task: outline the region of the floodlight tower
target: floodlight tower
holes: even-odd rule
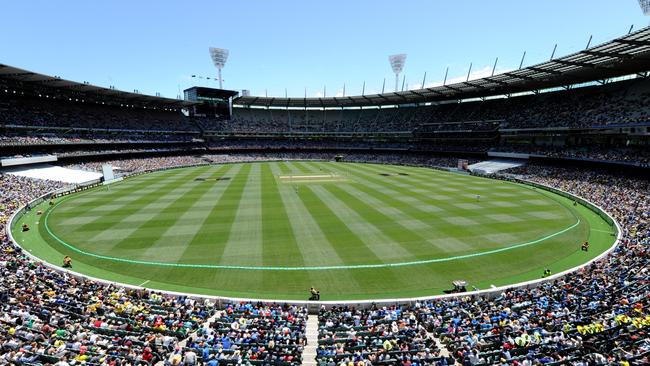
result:
[[[650,0],[638,0],[639,3],[642,9],[642,10],[646,16],[650,15]]]
[[[395,92],[399,91],[398,90],[398,87],[399,75],[402,71],[404,66],[407,55],[405,54],[395,54],[397,55],[393,55],[389,56],[389,61],[391,65],[392,69],[395,74]]]
[[[210,55],[215,66],[217,67],[218,71],[219,88],[223,90],[222,83],[222,77],[221,73],[222,69],[225,65],[230,51],[226,49],[210,47],[209,50]]]

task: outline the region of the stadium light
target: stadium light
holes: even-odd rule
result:
[[[209,50],[210,55],[215,66],[218,70],[219,89],[223,89],[222,84],[222,77],[221,73],[222,69],[225,65],[230,51],[226,49],[210,47]]]
[[[638,0],[639,2],[639,4],[645,16],[650,16],[650,0]]]
[[[402,71],[404,66],[407,55],[405,54],[395,54],[397,55],[393,55],[389,56],[389,61],[391,65],[392,69],[395,74],[395,92],[399,91],[398,90],[398,85],[399,75]]]

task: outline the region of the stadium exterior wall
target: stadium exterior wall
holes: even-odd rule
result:
[[[90,280],[107,285],[116,285],[126,288],[140,290],[144,289],[174,296],[183,296],[212,302],[219,306],[232,303],[243,302],[282,303],[306,306],[311,314],[317,313],[321,306],[330,307],[341,305],[351,305],[361,308],[366,308],[376,305],[380,306],[396,304],[413,304],[417,302],[457,297],[477,296],[494,297],[498,296],[506,290],[526,288],[534,288],[549,281],[553,281],[580,270],[602,259],[611,253],[618,245],[622,237],[622,229],[617,221],[602,208],[586,199],[552,187],[524,180],[509,178],[514,181],[554,192],[574,199],[600,215],[609,223],[613,224],[617,230],[617,237],[614,243],[604,252],[584,264],[577,266],[548,277],[509,285],[461,293],[408,298],[401,298],[349,301],[300,301],[269,299],[241,298],[204,295],[154,289],[101,279],[59,267],[44,260],[24,250],[13,237],[12,230],[17,219],[30,208],[55,195],[68,194],[92,187],[90,186],[77,186],[64,192],[60,190],[47,193],[31,201],[13,213],[5,228],[6,233],[11,242],[26,255],[35,261],[53,270],[79,278]],[[166,168],[132,174],[129,177],[158,171],[205,165],[210,164],[198,164],[186,166]]]

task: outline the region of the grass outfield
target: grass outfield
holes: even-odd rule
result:
[[[44,204],[41,217],[33,210],[16,223],[28,222],[39,229],[26,232],[13,231],[19,243],[36,255],[59,266],[63,255],[74,258],[74,270],[94,276],[150,288],[238,297],[305,300],[307,291],[312,285],[322,291],[322,300],[362,299],[435,295],[450,287],[451,280],[463,279],[480,289],[538,278],[546,267],[556,272],[581,264],[607,249],[614,242],[613,230],[597,214],[558,195],[517,184],[421,168],[370,164],[293,161],[216,165],[168,170],[147,174],[59,199],[52,208]],[[593,247],[589,253],[580,252],[579,245],[588,238]]]

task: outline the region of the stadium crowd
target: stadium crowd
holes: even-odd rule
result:
[[[200,354],[203,362],[209,364],[211,360],[233,364],[243,360],[260,364],[294,365],[302,362],[302,350],[306,343],[305,329],[307,318],[307,311],[304,307],[288,305],[278,305],[241,303],[227,306],[225,309],[218,311],[213,321],[205,323],[200,335],[189,339],[186,346],[187,351]]]
[[[118,106],[87,102],[83,100],[67,100],[63,98],[53,98],[16,96],[12,94],[0,93],[0,125],[81,128],[87,129],[106,130],[167,131],[199,131],[198,126],[178,111],[174,111],[159,109],[134,108],[122,105]]]
[[[3,130],[0,142],[3,156],[27,155],[25,145],[34,147],[36,153],[59,153],[65,157],[81,155],[68,145],[79,144],[79,150],[92,149],[109,153],[150,153],[152,149],[170,149],[166,146],[149,146],[153,143],[196,142],[192,145],[177,148],[246,149],[339,149],[343,151],[358,149],[393,149],[478,152],[499,151],[523,152],[553,157],[599,160],[646,165],[650,163],[646,139],[640,138],[629,146],[627,137],[610,146],[593,145],[589,146],[535,146],[531,144],[505,144],[498,141],[508,141],[508,128],[613,128],[602,132],[643,136],[650,124],[650,81],[639,78],[604,85],[513,97],[463,102],[443,103],[414,107],[313,110],[294,110],[247,108],[234,108],[232,120],[216,117],[187,117],[179,110],[104,104],[61,97],[36,97],[4,92],[0,94],[0,126]],[[230,135],[239,133],[280,135],[284,133],[298,133],[298,137],[273,139]],[[101,144],[125,144],[102,149]],[[315,133],[309,138],[303,138],[302,133]],[[138,147],[137,143],[149,143],[147,147]],[[332,137],[328,133],[338,133],[339,137]]]
[[[167,168],[198,165],[257,161],[280,160],[293,160],[297,159],[310,160],[333,160],[334,154],[326,152],[307,152],[303,153],[287,152],[270,152],[266,153],[211,154],[206,154],[199,156],[189,156],[139,158],[71,164],[67,167],[78,169],[100,172],[103,164],[112,165],[116,170],[126,173],[138,173]],[[428,154],[415,154],[411,155],[397,154],[390,154],[350,153],[342,156],[344,161],[355,162],[375,162],[389,164],[404,164],[433,167],[452,167],[457,165],[457,158],[451,157],[435,157]],[[470,163],[478,161],[469,158]]]
[[[98,162],[76,163],[67,167],[98,172],[102,172],[102,165],[107,164],[113,166],[113,169],[126,173],[132,173],[150,171],[154,170],[184,166],[192,166],[208,163],[205,159],[195,156],[190,155],[186,156],[158,157],[111,160]]]
[[[165,132],[192,133],[198,134],[204,131],[240,133],[277,133],[332,132],[343,133],[410,132],[425,133],[474,132],[489,133],[498,129],[566,127],[574,128],[620,126],[647,126],[650,121],[650,86],[648,80],[640,78],[603,85],[507,98],[498,98],[481,101],[443,103],[417,107],[322,110],[307,110],[234,108],[232,119],[228,120],[221,116],[209,117],[186,117],[178,110],[142,108],[94,103],[64,98],[31,97],[0,93],[0,126],[16,128],[42,127],[92,130],[100,134],[116,133],[120,131],[140,131],[141,137],[122,134],[124,140],[151,139],[145,135],[157,132],[164,136],[153,138],[185,139],[179,135],[165,136]],[[22,137],[16,142],[29,141],[30,137]]]
[[[583,159],[612,162],[620,163],[633,164],[644,166],[650,165],[650,148],[643,146],[618,148],[593,146],[574,147],[554,146],[514,145],[503,144],[489,149],[492,151],[522,153],[549,157],[558,158]]]
[[[71,144],[104,144],[127,143],[140,143],[165,142],[182,142],[191,141],[191,136],[183,135],[148,134],[138,135],[131,134],[127,135],[118,134],[112,137],[97,132],[86,135],[73,135],[67,134],[60,136],[52,133],[40,134],[36,133],[4,135],[0,136],[0,145],[48,145]]]
[[[401,306],[397,305],[379,308],[373,305],[370,309],[359,309],[345,306],[328,308],[322,307],[319,313],[319,345],[316,358],[320,365],[334,364],[339,365],[391,365],[395,364],[410,365],[427,365],[437,363],[451,362],[451,358],[441,355],[434,335],[427,330],[426,325],[428,312],[426,305],[417,304],[413,307]]]
[[[496,142],[467,141],[463,140],[448,140],[444,142],[416,141],[406,142],[402,141],[344,140],[261,139],[249,138],[216,140],[206,143],[196,142],[190,145],[175,145],[174,142],[190,142],[188,141],[146,141],[111,140],[104,138],[91,139],[75,138],[68,140],[55,137],[27,137],[19,143],[12,137],[2,137],[0,143],[9,142],[6,146],[27,145],[40,146],[30,153],[24,151],[1,154],[2,157],[22,157],[43,154],[51,154],[61,157],[81,157],[89,155],[129,154],[146,156],[153,153],[194,151],[205,150],[214,154],[220,152],[227,153],[232,150],[266,150],[270,152],[278,150],[327,150],[344,154],[360,150],[383,150],[388,149],[410,151],[455,152],[474,152],[478,153],[495,152],[522,153],[546,157],[591,160],[646,166],[650,165],[650,150],[645,146],[621,147],[583,146],[579,147],[557,146],[539,146],[527,144],[500,144]],[[149,143],[145,146],[138,144],[142,143]],[[107,145],[118,142],[118,145]],[[42,145],[52,145],[46,148]]]
[[[646,79],[634,79],[606,85],[507,98],[499,98],[482,101],[444,103],[420,107],[323,110],[295,110],[235,108],[233,120],[204,119],[200,122],[203,130],[255,133],[264,132],[401,132],[440,132],[466,131],[482,132],[493,131],[499,128],[542,128],[565,127],[576,128],[618,126],[646,126],[650,120],[650,110],[648,102],[650,98],[650,86]]]
[[[478,141],[469,142],[463,141],[454,141],[452,140],[443,142],[419,141],[412,141],[408,142],[400,141],[391,141],[367,139],[362,141],[358,140],[317,140],[315,139],[309,140],[297,138],[295,139],[283,139],[273,140],[251,139],[223,140],[211,141],[207,144],[211,150],[246,150],[250,149],[257,150],[325,150],[344,153],[359,150],[373,150],[378,151],[390,149],[399,151],[430,152],[486,152],[494,144]]]

